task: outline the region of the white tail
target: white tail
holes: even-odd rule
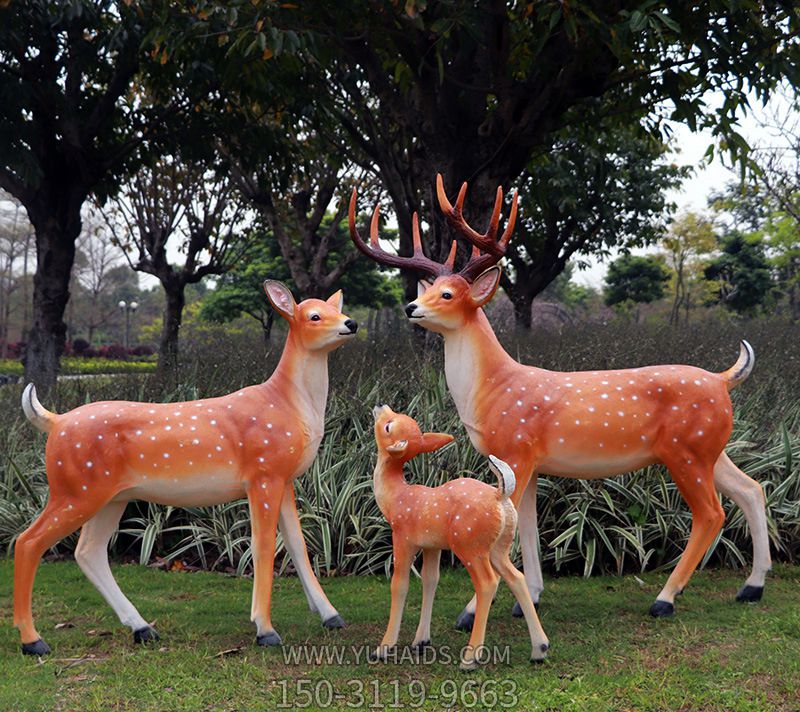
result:
[[[740,344],[740,354],[735,364],[729,369],[719,374],[726,380],[728,390],[731,390],[739,384],[748,378],[752,371],[755,363],[755,357],[754,352],[751,346],[746,340],[742,340]]]
[[[44,408],[37,397],[35,385],[30,382],[25,388],[22,395],[22,407],[25,414],[29,421],[38,429],[44,432],[50,432],[56,414]]]
[[[489,465],[492,472],[497,476],[499,484],[499,493],[502,499],[507,499],[511,497],[516,487],[516,478],[512,469],[506,462],[492,455],[488,455]]]

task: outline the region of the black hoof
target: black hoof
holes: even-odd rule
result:
[[[470,632],[472,629],[474,621],[474,614],[469,612],[466,609],[461,612],[456,621],[455,628],[462,631]]]
[[[412,645],[411,649],[416,652],[420,652],[431,645],[429,638],[428,640],[424,640]]]
[[[343,618],[338,614],[324,621],[323,622],[323,626],[328,629],[338,629],[345,628],[346,624]]]
[[[21,647],[23,654],[30,655],[41,656],[49,654],[51,651],[50,646],[41,639],[41,638],[31,643],[23,643]]]
[[[657,618],[662,617],[668,617],[674,615],[674,605],[669,602],[658,600],[649,608],[649,614],[653,617]]]
[[[391,648],[384,648],[384,646],[380,646],[377,650],[371,651],[368,655],[368,660],[371,662],[378,662],[380,661],[385,662],[388,658],[389,652],[390,650],[394,651],[396,649],[396,645]]]
[[[756,602],[761,600],[764,588],[763,586],[754,586],[745,584],[737,594],[736,599],[739,602]]]
[[[282,644],[282,640],[278,633],[274,631],[272,631],[266,634],[257,636],[256,642],[260,646],[266,646],[270,647],[279,646]]]
[[[144,644],[160,640],[160,637],[155,629],[149,626],[134,631],[133,633],[134,643],[139,644]]]

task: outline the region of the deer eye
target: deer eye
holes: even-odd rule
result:
[[[452,293],[448,291],[444,291],[441,295],[443,299],[448,300],[452,299]]]
[[[312,315],[311,313],[310,320],[313,321],[318,321],[322,318],[317,313],[313,313]]]

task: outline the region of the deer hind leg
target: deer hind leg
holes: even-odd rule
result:
[[[462,653],[460,668],[464,670],[472,670],[476,668],[480,658],[480,652],[483,647],[488,616],[492,601],[498,585],[499,579],[491,564],[488,554],[469,555],[469,553],[463,556],[457,551],[455,552],[466,566],[472,579],[476,594],[476,605],[474,621],[469,641]]]
[[[134,642],[141,643],[158,640],[158,633],[142,617],[134,606],[122,592],[114,578],[109,565],[108,556],[108,544],[117,527],[126,506],[127,501],[111,502],[101,509],[83,525],[74,557],[82,571],[112,608],[123,625],[130,627],[134,635]]]
[[[56,496],[51,492],[50,499],[39,517],[16,539],[14,561],[14,624],[19,630],[22,643],[22,650],[24,654],[41,655],[50,653],[50,648],[40,637],[33,623],[31,603],[35,575],[42,555],[59,541],[81,527],[110,497],[92,501]]]
[[[532,501],[532,517],[530,504],[526,504],[527,510],[525,524],[520,524],[520,539],[522,548],[525,577],[534,602],[538,606],[539,595],[543,587],[542,576],[538,553],[538,529],[536,515],[536,459],[525,444],[525,451],[514,451],[504,454],[494,453],[505,461],[511,463],[517,476],[516,486],[511,501],[521,510],[523,500],[528,496]],[[458,616],[455,626],[457,630],[468,631],[472,629],[477,599],[474,595]],[[511,614],[520,617],[524,614],[515,604]]]
[[[538,663],[544,659],[549,648],[549,642],[541,624],[524,577],[516,568],[511,561],[509,554],[515,531],[517,517],[512,505],[508,502],[500,505],[506,507],[506,514],[504,527],[490,553],[490,558],[492,565],[499,575],[505,580],[515,597],[522,613],[525,617],[531,641],[532,649],[531,660]]]
[[[379,647],[373,656],[373,659],[385,659],[390,649],[396,646],[399,635],[405,603],[409,585],[409,577],[411,566],[418,550],[402,541],[400,534],[395,534],[393,538],[394,566],[391,584],[391,604],[390,615],[386,631]]]
[[[519,504],[518,528],[522,553],[524,576],[530,596],[535,606],[538,607],[540,596],[544,586],[539,553],[539,539],[537,515],[537,476],[535,473],[522,494]],[[516,617],[523,617],[523,611],[521,605],[517,602],[512,610],[512,614]]]
[[[250,511],[252,531],[252,549],[254,568],[254,578],[251,617],[257,628],[257,644],[263,646],[278,646],[283,642],[271,623],[271,604],[278,519],[284,487],[284,481],[262,477],[253,481],[248,488],[248,499]]]
[[[423,549],[423,563],[421,572],[422,584],[422,603],[419,623],[412,646],[420,649],[430,644],[430,628],[434,598],[439,579],[440,568],[441,550],[437,549]]]
[[[329,601],[313,571],[309,558],[296,507],[294,487],[291,482],[286,485],[280,510],[279,524],[284,544],[291,558],[300,580],[311,611],[319,614],[326,628],[342,628],[346,625],[343,619]]]
[[[691,509],[692,515],[692,527],[686,547],[677,564],[650,610],[650,614],[655,617],[668,616],[674,612],[674,597],[682,592],[688,581],[721,528],[725,517],[714,486],[713,466],[698,462],[694,454],[676,453],[666,463],[681,494]]]
[[[723,451],[714,466],[714,483],[718,491],[735,502],[741,509],[749,526],[753,545],[753,570],[736,596],[737,600],[743,602],[759,601],[762,597],[766,574],[771,568],[771,562],[764,493],[760,484],[749,477],[732,462],[727,454]]]

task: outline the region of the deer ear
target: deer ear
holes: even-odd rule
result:
[[[264,283],[264,289],[271,304],[279,314],[289,321],[293,319],[296,305],[295,301],[289,288],[281,282],[276,280],[266,280]]]
[[[452,435],[444,433],[424,433],[422,436],[422,443],[420,452],[432,452],[437,450],[452,442],[454,438]]]
[[[417,283],[417,298],[421,297],[427,290],[432,284],[432,282],[427,280],[419,280]]]
[[[343,308],[343,294],[342,289],[338,290],[326,300],[326,303],[334,307],[341,313]]]
[[[482,307],[493,297],[498,287],[501,273],[500,267],[496,265],[485,271],[475,279],[473,283],[470,287],[470,296],[476,307]]]

